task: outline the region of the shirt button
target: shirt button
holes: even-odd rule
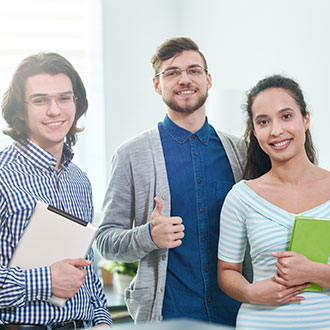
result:
[[[208,297],[207,300],[209,303],[212,301],[211,297]]]
[[[183,141],[183,139],[179,139],[179,142],[182,143]]]
[[[200,183],[203,181],[200,179],[198,179],[197,182]]]
[[[203,213],[204,212],[204,208],[200,208],[200,212]]]
[[[196,138],[196,135],[194,135],[190,136],[194,139]]]
[[[203,143],[206,143],[207,142],[204,138],[203,141]]]
[[[208,267],[205,267],[204,270],[206,272],[208,272]]]
[[[194,152],[194,155],[197,156],[198,156],[198,152]]]
[[[164,292],[164,287],[163,287],[159,290],[162,292]]]
[[[203,244],[204,243],[208,240],[204,237],[202,239]]]
[[[164,253],[162,256],[162,260],[166,260],[166,255]]]

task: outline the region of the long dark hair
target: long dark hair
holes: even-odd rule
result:
[[[300,109],[301,113],[304,118],[307,116],[307,108],[302,91],[298,83],[291,79],[280,75],[273,75],[260,80],[247,94],[247,101],[245,105],[245,110],[247,114],[247,118],[246,129],[244,134],[244,138],[247,149],[247,159],[245,169],[243,175],[244,179],[254,179],[268,172],[271,168],[271,161],[269,157],[261,148],[254,134],[254,128],[252,114],[252,105],[257,95],[264,90],[272,88],[278,88],[285,89],[293,97]],[[317,162],[315,149],[313,145],[312,138],[308,128],[305,133],[305,149],[307,156],[311,162],[315,164]]]
[[[68,60],[56,53],[40,53],[28,57],[21,62],[13,76],[9,88],[5,93],[2,103],[2,114],[9,127],[2,132],[15,140],[24,142],[27,138],[27,130],[25,121],[20,119],[25,110],[24,105],[25,85],[28,78],[32,76],[44,73],[54,75],[62,73],[69,77],[72,83],[73,92],[76,97],[76,112],[74,121],[72,126],[66,137],[66,144],[70,146],[75,145],[77,138],[76,134],[83,129],[77,128],[77,122],[82,115],[86,113],[88,105],[85,88],[79,75]]]

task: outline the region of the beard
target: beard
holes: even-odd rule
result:
[[[173,98],[165,99],[164,96],[162,97],[165,104],[172,110],[176,112],[183,113],[192,113],[194,112],[204,105],[207,99],[208,95],[208,90],[206,90],[205,94],[201,94],[197,101],[196,100],[195,104],[185,106],[185,107],[180,106]]]

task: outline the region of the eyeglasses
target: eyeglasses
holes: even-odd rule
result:
[[[65,94],[59,93],[61,94],[51,95],[44,95],[32,96],[29,101],[25,101],[25,103],[32,105],[32,106],[41,110],[46,109],[50,106],[52,99],[54,99],[58,107],[62,109],[66,109],[72,107],[77,99],[73,94]]]
[[[167,69],[161,72],[156,74],[156,77],[163,75],[165,79],[169,79],[170,80],[175,79],[181,77],[182,73],[182,72],[186,72],[188,76],[193,77],[197,77],[201,75],[205,72],[206,74],[208,71],[208,70],[200,66],[195,66],[191,67],[188,67],[190,68],[184,70],[179,68],[173,68]]]

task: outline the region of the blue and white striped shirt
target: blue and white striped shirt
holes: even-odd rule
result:
[[[19,267],[7,268],[9,261],[34,209],[37,200],[50,204],[88,222],[93,220],[92,192],[90,183],[85,173],[71,162],[74,153],[64,144],[60,171],[55,171],[56,161],[53,155],[32,142],[28,141],[24,144],[16,142],[0,153],[0,324],[16,323],[49,325],[72,320],[93,320],[94,325],[101,323],[111,324],[111,316],[107,309],[107,304],[100,280],[95,273],[92,266],[87,267],[87,275],[84,283],[76,295],[67,301],[63,309],[46,302],[51,295],[51,272],[50,267],[23,270]],[[86,259],[93,260],[92,249]]]
[[[221,212],[218,258],[229,263],[241,263],[244,258],[244,251],[248,239],[251,249],[250,251],[253,265],[254,283],[274,276],[276,272],[276,258],[272,256],[271,252],[288,250],[296,214],[291,213],[271,203],[259,195],[247,185],[245,179],[234,185],[227,196]],[[279,305],[267,305],[247,303],[242,304],[238,314],[236,330],[273,330],[277,329],[286,330],[298,329],[302,330],[319,329],[330,329],[330,289],[325,289],[320,292],[303,292],[304,301]],[[298,215],[330,218],[330,200],[300,214]]]

